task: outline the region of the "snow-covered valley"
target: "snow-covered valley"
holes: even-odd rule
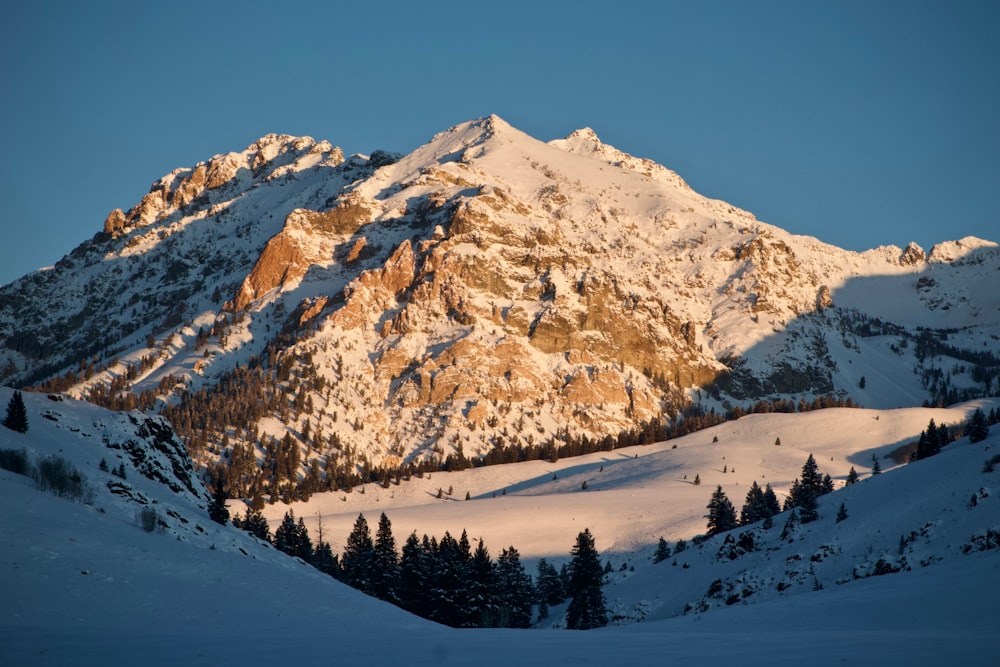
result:
[[[859,410],[833,409],[800,414],[753,415],[675,440],[548,463],[530,462],[432,475],[384,488],[368,484],[362,492],[320,494],[291,508],[314,530],[318,516],[338,552],[357,512],[388,514],[399,541],[411,530],[434,534],[467,530],[495,552],[511,543],[519,549],[530,573],[537,558],[566,559],[575,533],[588,526],[613,570],[603,590],[616,619],[611,627],[587,632],[558,630],[563,609],[553,608],[542,628],[530,630],[454,630],[420,619],[345,586],[237,529],[212,523],[206,513],[207,495],[196,479],[194,492],[143,476],[134,461],[169,463],[142,433],[143,416],[115,414],[78,401],[25,393],[30,429],[24,434],[0,428],[0,449],[26,449],[33,462],[54,453],[80,469],[95,493],[90,506],[40,491],[29,478],[0,469],[0,485],[5,529],[0,544],[4,596],[0,600],[0,638],[7,665],[164,664],[266,664],[282,660],[430,664],[656,664],[673,659],[760,664],[806,659],[816,663],[997,664],[995,587],[999,580],[1000,470],[984,473],[984,463],[1000,451],[997,432],[976,444],[960,438],[930,459],[897,466],[887,454],[918,436],[931,418],[942,424],[962,424],[976,407],[990,409],[997,404],[983,400],[946,409]],[[838,490],[820,499],[819,518],[781,539],[786,514],[778,515],[771,530],[751,527],[756,550],[730,559],[722,534],[655,564],[652,557],[658,537],[689,540],[704,531],[705,505],[717,484],[739,505],[751,481],[770,482],[782,496],[810,452]],[[142,507],[155,508],[166,526],[146,533],[136,515]],[[100,469],[100,460],[124,465],[125,479]],[[851,466],[862,475],[859,483],[840,489]],[[885,473],[869,479],[871,455],[877,456]],[[901,570],[873,577],[879,559]],[[288,507],[268,506],[272,525]],[[110,484],[127,484],[131,494],[112,493]],[[841,502],[849,517],[835,521]],[[453,491],[439,500],[437,488]],[[4,388],[0,405],[13,394]]]

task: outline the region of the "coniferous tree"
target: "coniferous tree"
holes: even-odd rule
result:
[[[799,519],[796,510],[794,509],[789,512],[781,534],[781,539],[786,539],[791,537],[799,523]]]
[[[705,517],[707,520],[707,528],[709,536],[715,535],[737,527],[737,522],[735,509],[722,489],[720,484],[713,493],[707,508],[709,512]]]
[[[567,609],[566,622],[567,629],[588,629],[605,626],[608,622],[605,599],[603,593],[603,571],[593,537],[588,528],[579,534],[571,553],[572,558],[569,565],[569,584],[566,591],[571,600]]]
[[[337,579],[341,577],[339,562],[335,554],[333,554],[331,545],[326,541],[321,514],[317,513],[317,541],[312,554],[312,563],[315,568]]]
[[[226,468],[221,464],[215,467],[213,476],[214,480],[212,494],[212,498],[208,508],[209,516],[212,520],[220,524],[225,525],[229,522],[230,516],[227,506],[227,502],[229,498],[228,492],[226,486]]]
[[[425,618],[429,617],[430,609],[429,605],[430,601],[429,591],[432,584],[431,552],[429,542],[425,534],[422,544],[415,531],[406,540],[401,550],[399,583],[397,589],[397,595],[400,606],[414,614]]]
[[[245,517],[237,523],[237,519],[234,517],[234,523],[239,528],[263,540],[270,542],[271,538],[268,522],[263,516],[260,510],[248,505],[245,511]]]
[[[663,561],[670,557],[670,547],[662,536],[659,539],[656,551],[653,557],[653,562],[658,563]]]
[[[561,604],[565,599],[562,579],[554,566],[549,563],[545,558],[541,558],[538,564],[538,573],[536,579],[536,586],[539,603],[543,603],[549,606]]]
[[[375,551],[369,527],[363,514],[359,514],[352,531],[349,535],[340,561],[343,574],[343,581],[349,585],[369,595],[374,595],[374,588],[377,577],[375,573]]]
[[[466,530],[464,528],[459,539],[458,544],[462,559],[466,563],[471,562],[472,554],[471,544]]]
[[[821,486],[822,493],[818,495],[824,495],[833,492],[835,489],[834,482],[829,474],[824,474],[822,481],[822,488]]]
[[[285,514],[281,523],[275,532],[274,539],[274,546],[279,550],[290,555],[295,555],[300,549],[299,542],[299,533],[293,510],[289,509]]]
[[[971,443],[978,443],[985,439],[989,433],[989,427],[986,416],[980,408],[977,408],[970,417],[965,428],[965,433],[968,437]]]
[[[800,478],[794,480],[784,506],[785,511],[794,508],[800,508],[800,518],[803,523],[808,523],[818,518],[818,497],[833,491],[833,482],[829,475],[821,476],[814,457],[811,453],[802,469],[802,474]]]
[[[881,474],[881,467],[877,457],[874,453],[872,456],[872,465],[871,474],[872,476]]]
[[[518,551],[513,547],[502,550],[497,560],[495,571],[497,583],[500,625],[504,627],[519,628],[526,628],[530,626],[531,622],[534,592],[530,576],[527,575],[520,561]]]
[[[307,563],[313,563],[313,550],[310,538],[302,517],[299,517],[296,526],[296,549],[293,555],[297,556]]]
[[[839,523],[848,518],[848,515],[845,504],[842,502],[838,510],[836,517],[836,522]]]
[[[8,403],[6,415],[2,423],[8,428],[17,432],[26,433],[29,427],[26,408],[20,391],[15,391]]]
[[[332,551],[331,545],[325,541],[318,541],[313,554],[313,564],[315,568],[336,579],[340,579],[343,576],[339,566],[339,561],[336,555]]]
[[[464,611],[463,627],[500,627],[500,610],[498,602],[498,583],[494,565],[484,542],[480,539],[476,548],[473,553],[469,569],[468,596]]]
[[[774,491],[768,482],[763,493],[764,501],[764,505],[768,517],[772,517],[781,512],[780,504]]]
[[[848,486],[852,485],[858,482],[859,478],[858,474],[854,467],[852,466],[846,479],[844,483]]]
[[[915,451],[912,456],[911,460],[920,460],[928,458],[937,454],[948,441],[948,436],[947,427],[944,426],[938,427],[933,418],[929,422],[927,429],[922,431]]]
[[[743,525],[751,524],[773,515],[763,490],[759,486],[754,480],[747,494],[745,502],[740,513],[740,524]]]
[[[373,592],[376,597],[392,602],[396,601],[396,588],[398,584],[399,572],[399,559],[391,529],[391,523],[383,512],[380,519],[374,544],[374,571]]]
[[[800,518],[802,523],[808,523],[818,519],[818,500],[816,495],[810,489],[803,489],[796,506],[800,513]]]
[[[431,602],[431,619],[449,626],[458,627],[462,624],[462,608],[468,596],[468,569],[471,559],[471,553],[467,561],[463,548],[459,543],[447,530],[437,546],[435,564],[436,568],[433,577],[433,586],[430,592]]]
[[[817,462],[811,453],[803,466],[800,479],[801,479],[802,485],[812,490],[816,496],[822,495],[822,491],[825,487],[823,478],[819,472]]]

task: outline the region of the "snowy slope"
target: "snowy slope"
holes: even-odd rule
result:
[[[843,411],[753,417],[720,427],[718,444],[698,447],[682,439],[676,451],[659,445],[636,451],[641,457],[605,461],[605,479],[591,467],[598,461],[560,462],[560,480],[572,485],[587,471],[595,485],[582,494],[573,488],[549,489],[521,464],[434,477],[430,482],[465,484],[485,495],[490,488],[509,488],[507,497],[464,502],[428,500],[417,481],[399,486],[392,514],[408,505],[412,521],[434,531],[448,507],[450,528],[480,530],[497,549],[506,537],[533,556],[542,555],[525,526],[546,515],[576,529],[600,516],[584,501],[594,498],[619,520],[591,524],[603,552],[633,568],[613,575],[605,593],[616,612],[643,610],[643,621],[589,632],[454,630],[437,626],[349,589],[244,534],[209,522],[196,498],[128,470],[127,481],[159,508],[176,512],[164,533],[146,533],[135,524],[136,503],[110,494],[96,462],[119,451],[102,444],[131,436],[128,418],[71,401],[52,402],[43,395],[25,394],[31,428],[25,436],[0,428],[0,448],[28,448],[33,457],[56,453],[76,463],[98,491],[91,507],[39,492],[27,478],[0,470],[0,488],[6,529],[0,545],[4,594],[0,600],[0,639],[8,665],[179,664],[267,664],[290,660],[353,662],[427,664],[521,664],[648,665],[675,659],[759,664],[808,659],[814,662],[937,664],[945,658],[963,665],[996,665],[994,582],[1000,580],[1000,550],[961,552],[977,533],[1000,525],[999,473],[982,473],[983,458],[1000,450],[997,434],[976,445],[958,440],[933,459],[894,470],[823,499],[820,521],[803,528],[789,544],[774,538],[781,524],[760,539],[769,549],[732,560],[715,558],[721,536],[677,555],[688,567],[649,563],[652,542],[632,542],[636,533],[630,513],[658,514],[657,528],[695,528],[684,499],[662,489],[670,478],[700,470],[705,483],[692,489],[704,498],[725,477],[696,452],[723,453],[737,471],[728,475],[745,484],[765,471],[774,482],[789,477],[805,449],[816,452],[821,469],[839,473],[851,459],[886,453],[930,415],[941,422],[964,417],[972,405],[951,410]],[[781,594],[761,588],[731,607],[708,597],[702,611],[678,617],[685,602],[697,603],[714,577],[745,586],[785,577],[796,553],[808,562],[821,545],[835,545],[804,579]],[[844,573],[865,568],[864,554],[897,556],[899,535],[931,525],[904,549],[911,571],[838,583]],[[509,516],[516,498],[540,504],[540,511]],[[845,502],[851,517],[839,524],[832,523],[832,504]],[[565,540],[552,537],[550,551],[564,551]],[[672,501],[656,505],[649,486]],[[43,418],[55,403],[60,421]],[[776,432],[783,436],[780,448],[767,441]],[[969,508],[969,490],[981,499]],[[472,473],[497,476],[475,480]],[[812,591],[815,578],[825,589]]]

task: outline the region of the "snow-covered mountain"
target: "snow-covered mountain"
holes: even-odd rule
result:
[[[241,531],[209,521],[201,484],[186,475],[182,446],[162,421],[136,413],[115,413],[57,395],[23,393],[30,429],[22,434],[0,426],[0,451],[24,450],[31,464],[56,455],[73,465],[91,491],[86,504],[42,491],[27,477],[0,468],[0,492],[5,528],[0,543],[0,639],[6,665],[178,664],[265,664],[288,659],[429,665],[474,661],[484,665],[518,664],[645,665],[677,660],[769,665],[780,659],[823,663],[936,665],[945,658],[964,665],[994,665],[1000,658],[996,637],[995,584],[1000,574],[1000,464],[985,470],[1000,450],[996,431],[977,444],[961,438],[931,458],[900,467],[889,454],[915,436],[931,418],[944,425],[964,421],[975,407],[991,410],[1000,402],[979,401],[945,409],[916,408],[892,410],[830,409],[801,414],[753,415],[669,442],[547,463],[537,461],[425,476],[387,489],[372,484],[349,495],[322,494],[292,508],[313,527],[320,516],[339,552],[356,512],[387,512],[398,537],[412,529],[433,534],[465,528],[496,550],[510,542],[522,552],[530,569],[539,559],[566,560],[575,532],[590,527],[603,557],[613,565],[604,590],[615,619],[612,627],[586,632],[559,631],[566,608],[556,606],[538,630],[455,630],[430,623],[353,590]],[[818,520],[783,534],[785,513],[767,531],[759,525],[689,544],[704,528],[705,504],[717,484],[738,503],[751,481],[770,482],[783,493],[809,452],[839,489],[821,498]],[[651,561],[657,537],[689,540],[688,548],[657,564]],[[861,482],[840,489],[850,466],[861,472]],[[873,478],[866,467],[874,454],[886,472]],[[152,510],[159,520],[145,529],[141,513]],[[453,487],[452,495],[438,499],[432,489]],[[0,405],[8,403],[12,390],[0,388]],[[841,503],[848,518],[836,521]],[[268,507],[276,518],[285,508]]]
[[[675,172],[603,144],[589,128],[545,144],[492,116],[455,126],[406,156],[381,152],[348,158],[326,141],[269,134],[247,148],[163,176],[134,208],[112,211],[99,232],[58,263],[0,288],[0,381],[12,385],[34,384],[117,407],[171,408],[170,417],[200,463],[210,463],[238,444],[263,460],[269,440],[291,437],[302,477],[314,466],[321,478],[335,468],[370,473],[455,456],[472,458],[534,448],[553,450],[573,439],[648,440],[663,436],[692,401],[720,413],[761,400],[806,401],[825,395],[874,408],[950,403],[994,392],[1000,363],[996,353],[1000,327],[1000,247],[975,237],[938,244],[927,253],[913,245],[855,253],[783,231],[725,203],[695,194]],[[251,414],[233,407],[259,405]]]

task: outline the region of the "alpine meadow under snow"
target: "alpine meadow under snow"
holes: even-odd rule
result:
[[[163,177],[129,210],[112,210],[102,229],[57,264],[0,287],[0,384],[0,406],[10,406],[0,434],[0,500],[4,508],[0,637],[5,664],[263,664],[285,661],[439,664],[656,664],[676,660],[769,665],[790,659],[816,662],[998,665],[996,584],[1000,582],[1000,426],[981,436],[1000,415],[1000,245],[969,237],[923,249],[913,244],[854,253],[773,227],[728,204],[700,196],[671,170],[603,144],[589,128],[545,144],[492,116],[454,126],[406,156],[382,151],[347,157],[329,142],[278,134]],[[585,528],[596,539],[609,627],[575,632],[570,600],[533,608],[530,630],[449,628],[362,593],[235,526],[211,521],[225,501],[234,519],[259,507],[273,534],[288,515],[342,556],[360,514],[374,531],[384,513],[399,549],[409,536],[465,536],[535,577],[541,562],[572,572],[571,550]],[[706,522],[710,498],[731,501],[737,519],[748,495],[767,488],[797,508],[713,535]],[[491,615],[485,625],[512,625],[508,610]],[[807,463],[816,465],[815,486],[804,489]]]

